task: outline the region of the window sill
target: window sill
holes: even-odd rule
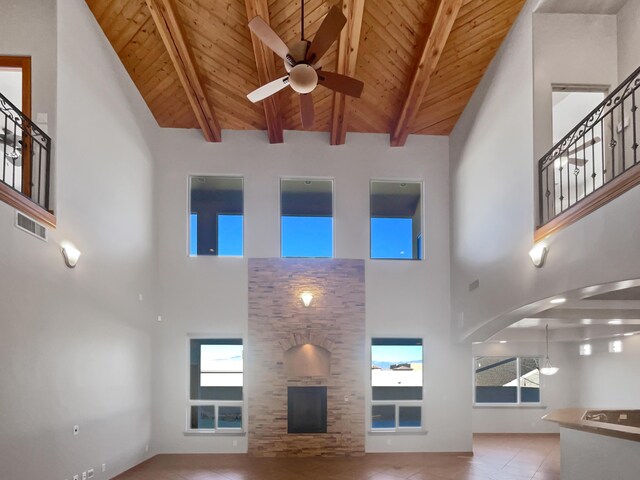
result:
[[[421,429],[419,430],[385,430],[379,429],[381,430],[368,430],[366,434],[376,436],[385,435],[428,435],[428,430]]]
[[[529,409],[537,410],[536,409],[542,410],[546,410],[548,406],[537,404],[532,405],[514,404],[474,404],[473,407],[475,409]]]
[[[246,436],[246,431],[209,431],[205,430],[201,431],[192,430],[188,430],[183,432],[183,436],[193,436],[197,437],[206,436],[229,436],[242,437]]]

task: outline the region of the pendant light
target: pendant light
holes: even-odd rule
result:
[[[546,326],[546,355],[543,366],[540,370],[540,373],[544,375],[553,375],[558,372],[559,368],[557,367],[553,367],[550,362],[549,357],[549,342],[548,323]]]

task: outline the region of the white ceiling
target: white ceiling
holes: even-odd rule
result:
[[[537,13],[564,13],[587,14],[617,14],[620,9],[626,4],[627,0],[542,0],[536,10]]]
[[[514,341],[537,342],[544,341],[545,328],[548,324],[551,341],[569,342],[600,338],[611,338],[624,335],[640,334],[640,279],[584,288],[579,290],[576,295],[568,295],[564,302],[556,304],[548,303],[547,307],[512,324],[488,339],[489,342],[504,341]]]

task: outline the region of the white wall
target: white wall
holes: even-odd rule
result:
[[[638,367],[640,363],[640,334],[629,337],[616,337],[615,340],[622,340],[623,346],[623,353],[608,353],[608,342],[613,339],[591,341],[593,352],[591,356],[582,356],[578,358],[579,378],[579,402],[576,406],[587,408],[640,409],[640,371]],[[577,344],[574,352],[577,356]]]
[[[48,129],[49,135],[55,135],[56,77],[56,25],[55,21],[57,0],[0,0],[0,55],[32,56],[32,116],[35,121],[36,113],[49,113]]]
[[[553,365],[561,368],[554,376],[540,376],[541,386],[541,406],[537,407],[529,406],[503,406],[497,407],[477,406],[473,407],[473,433],[555,433],[559,431],[557,424],[543,421],[541,417],[556,409],[576,406],[579,402],[577,347],[575,343],[551,343],[549,347],[549,354]],[[532,356],[545,357],[545,344],[538,342],[510,342],[506,344],[492,343],[473,345],[473,356]]]
[[[605,478],[614,478],[618,480],[637,480],[640,467],[640,444],[636,441],[610,437],[593,433],[565,428],[560,428],[561,446],[561,478],[568,480],[601,480]]]
[[[618,12],[617,19],[618,41],[618,75],[620,83],[626,78],[635,70],[640,66],[640,51],[637,47],[640,42],[640,0],[628,0],[624,7]]]
[[[158,238],[159,277],[161,281],[159,311],[163,320],[155,325],[154,350],[154,452],[246,452],[246,438],[184,436],[187,392],[186,361],[187,333],[247,336],[247,257],[279,257],[279,180],[280,176],[333,178],[335,203],[335,253],[338,258],[369,258],[369,180],[375,178],[424,179],[425,203],[426,262],[366,260],[366,301],[367,335],[424,336],[426,390],[424,416],[429,434],[421,436],[368,436],[367,450],[471,450],[469,347],[452,345],[450,337],[448,239],[448,142],[446,138],[425,137],[411,138],[404,149],[391,149],[386,135],[350,135],[346,146],[331,147],[325,134],[286,131],[286,144],[268,145],[264,132],[223,132],[224,141],[220,144],[205,144],[199,132],[164,130],[159,145],[156,206],[159,213]],[[231,174],[244,176],[245,220],[245,258],[187,257],[188,174]]]
[[[552,136],[552,85],[557,84],[610,86],[612,91],[617,85],[617,21],[615,15],[542,14],[534,14],[533,20],[534,110],[534,152],[536,160],[542,157],[554,144]]]
[[[12,21],[15,35],[3,29],[2,43],[10,36],[23,47],[20,53],[34,53],[34,112],[45,111],[59,127],[54,137],[58,197],[55,205],[59,228],[50,231],[47,244],[14,228],[15,211],[0,203],[0,302],[2,309],[0,328],[0,478],[63,479],[93,467],[98,479],[109,478],[144,459],[151,432],[151,346],[149,324],[153,319],[152,276],[153,246],[152,197],[153,159],[145,139],[156,128],[138,93],[82,0],[59,1],[56,13],[54,1],[3,2],[1,22]],[[83,253],[75,270],[65,267],[59,249],[61,240],[73,241]],[[78,437],[72,434],[73,424],[81,427]],[[100,472],[100,463],[107,463],[107,473]],[[56,75],[56,54],[59,62]]]

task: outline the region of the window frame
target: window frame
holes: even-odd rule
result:
[[[543,379],[544,375],[539,374],[540,381],[539,386],[539,402],[522,402],[521,397],[521,388],[520,384],[521,374],[521,358],[534,358],[538,360],[538,371],[543,363],[543,357],[538,355],[481,355],[479,356],[473,356],[472,363],[472,369],[473,407],[500,407],[511,408],[515,407],[534,408],[543,406]],[[503,358],[503,359],[516,358],[516,388],[516,397],[517,401],[515,402],[477,402],[476,395],[476,366],[477,360],[482,357]]]
[[[246,207],[245,196],[245,176],[242,174],[224,173],[226,174],[206,173],[187,173],[186,180],[187,185],[186,190],[186,254],[188,258],[244,258],[246,255],[245,249],[246,245],[246,226],[245,222],[246,218],[245,205]],[[221,256],[217,254],[213,255],[191,255],[191,217],[192,213],[191,204],[191,180],[196,177],[211,177],[235,179],[240,179],[242,186],[242,200],[243,204],[242,213],[242,255],[227,255]],[[229,213],[219,212],[216,215],[216,229],[219,214],[230,215]],[[219,232],[216,232],[216,240],[219,236]],[[197,250],[197,238],[196,240],[196,252]]]
[[[393,336],[376,336],[368,338],[369,386],[368,398],[369,402],[367,411],[368,429],[369,433],[377,434],[400,433],[422,433],[426,431],[425,424],[424,411],[425,393],[424,395],[425,381],[425,372],[424,368],[425,354],[425,345],[423,337],[411,337],[407,336],[403,337]],[[373,390],[371,368],[373,362],[372,355],[373,339],[386,339],[390,340],[413,339],[421,341],[422,353],[422,365],[423,363],[421,394],[422,398],[418,400],[373,400]],[[373,425],[372,411],[374,406],[394,406],[395,423],[395,427],[391,428],[374,428]],[[402,427],[399,425],[400,419],[399,412],[401,407],[420,407],[420,411],[421,425],[417,427]]]
[[[195,334],[186,336],[186,370],[185,401],[186,405],[185,412],[185,429],[183,433],[186,435],[245,435],[247,431],[246,404],[245,366],[246,356],[245,351],[246,343],[246,339],[244,335],[217,335]],[[230,340],[241,340],[243,363],[242,400],[209,400],[191,399],[191,340]],[[195,429],[191,427],[191,406],[214,406],[215,410],[215,428],[211,429]],[[219,418],[219,407],[224,407],[227,406],[240,406],[242,414],[241,428],[218,427]]]
[[[280,258],[295,259],[333,259],[338,258],[336,254],[336,198],[335,177],[309,176],[280,176],[278,179],[278,220],[279,250]],[[283,216],[282,211],[282,184],[283,180],[302,181],[327,181],[331,182],[331,202],[332,214],[330,218],[332,219],[331,245],[332,255],[327,257],[307,256],[300,256],[296,257],[283,255],[283,231],[282,220]]]
[[[390,178],[371,178],[369,181],[369,214],[368,218],[369,240],[369,244],[367,258],[372,261],[414,261],[419,262],[425,260],[425,215],[425,184],[424,179]],[[374,182],[401,183],[416,183],[420,185],[420,200],[419,202],[421,210],[420,219],[420,232],[416,238],[412,238],[412,249],[414,242],[416,242],[417,258],[372,258],[372,233],[371,222],[372,218],[381,218],[379,217],[373,217],[371,210],[372,188]],[[393,218],[409,218],[407,217],[390,217]]]

